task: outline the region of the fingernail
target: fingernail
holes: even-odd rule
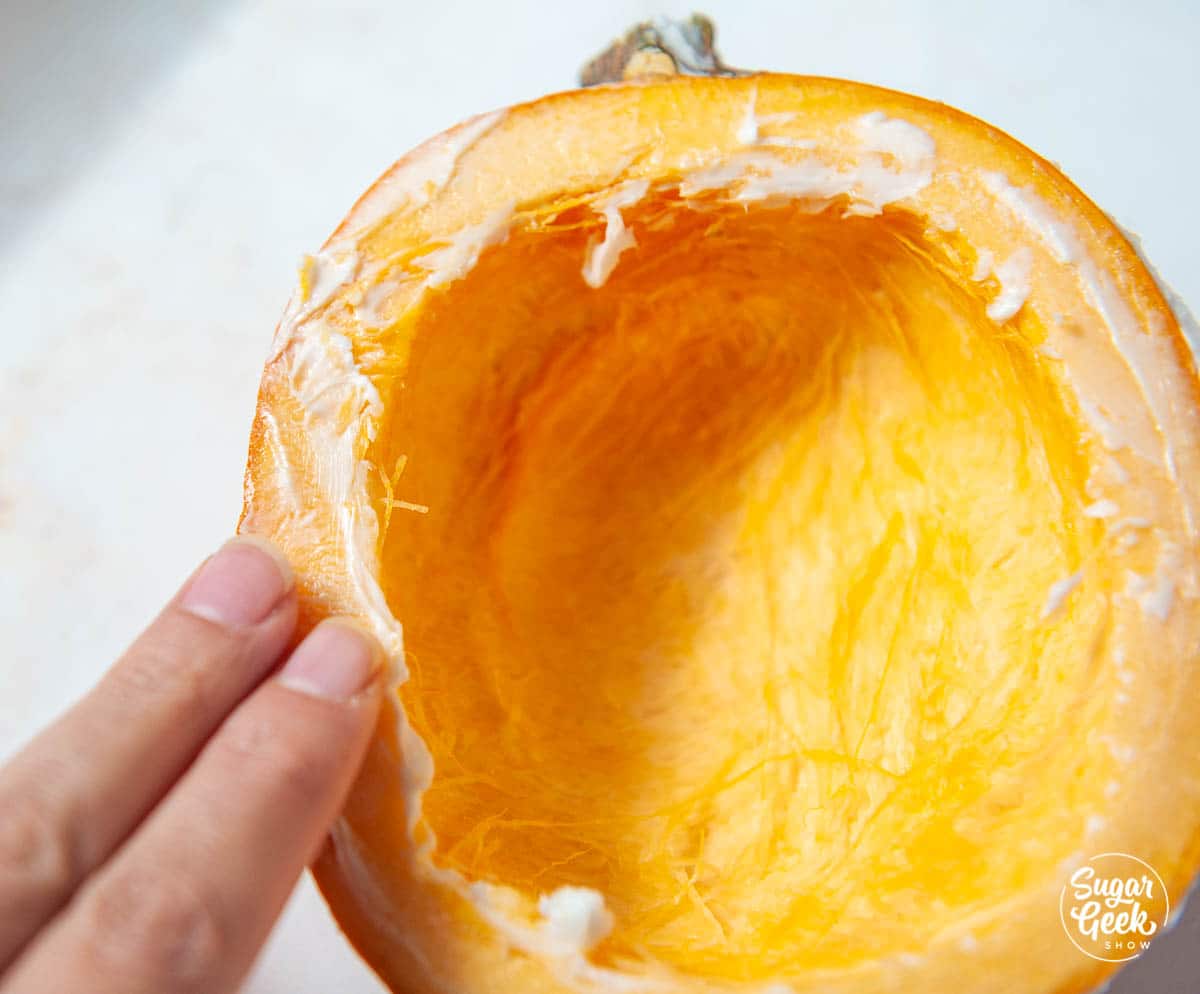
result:
[[[351,620],[334,617],[319,624],[296,649],[278,676],[279,682],[292,689],[312,696],[340,701],[349,700],[369,686],[382,664],[383,652],[373,635]]]
[[[182,595],[180,605],[191,613],[225,625],[250,625],[264,620],[294,585],[292,570],[281,552],[268,542],[253,536],[238,536],[228,542],[204,564]]]

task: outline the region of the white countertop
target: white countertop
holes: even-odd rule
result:
[[[372,179],[412,145],[468,115],[572,85],[578,65],[631,23],[657,13],[687,14],[689,3],[402,2],[329,4],[283,0],[173,4],[157,0],[8,0],[0,45],[0,642],[0,756],[5,755],[91,683],[201,556],[232,531],[239,509],[246,444],[260,367],[302,253],[316,248]],[[943,100],[991,121],[1059,164],[1089,195],[1142,238],[1150,258],[1184,297],[1200,305],[1197,193],[1200,7],[1177,2],[967,4],[956,2],[758,3],[718,0],[703,6],[717,21],[719,49],[732,64],[861,79]],[[310,884],[303,885],[249,983],[251,994],[362,994],[382,990],[340,938]],[[1114,986],[1114,992],[1184,992],[1200,986],[1200,928],[1194,917]]]

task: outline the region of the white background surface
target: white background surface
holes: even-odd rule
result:
[[[302,252],[314,250],[371,180],[409,147],[467,115],[572,85],[578,65],[631,23],[657,13],[687,14],[680,3],[389,2],[330,5],[283,0],[169,3],[164,0],[0,0],[0,629],[0,757],[87,687],[197,561],[234,528],[258,373]],[[719,48],[731,64],[862,79],[946,101],[993,122],[1061,165],[1093,199],[1142,237],[1150,257],[1187,300],[1200,303],[1197,194],[1200,6],[1185,2],[821,3],[708,2],[719,27]],[[253,994],[363,994],[381,989],[338,936],[318,898],[304,885],[248,985]],[[1191,920],[1117,984],[1119,991],[1184,992],[1200,987],[1200,928]]]

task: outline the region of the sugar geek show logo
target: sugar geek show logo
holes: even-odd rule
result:
[[[1125,962],[1138,956],[1147,949],[1152,939],[1164,930],[1170,912],[1169,899],[1161,877],[1147,862],[1125,853],[1111,852],[1094,856],[1072,873],[1060,896],[1060,917],[1068,938],[1084,955],[1106,962]]]

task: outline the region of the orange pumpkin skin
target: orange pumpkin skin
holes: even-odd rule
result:
[[[1059,921],[1059,897],[1072,869],[1091,854],[1119,849],[1152,863],[1177,902],[1200,863],[1200,733],[1190,716],[1197,691],[1196,538],[1200,388],[1179,318],[1123,233],[1052,165],[992,127],[943,105],[857,83],[777,74],[645,80],[559,94],[460,125],[404,157],[363,196],[303,274],[264,371],[251,442],[241,529],[272,537],[296,566],[305,627],[334,612],[355,615],[375,629],[393,657],[396,677],[360,778],[313,874],[349,939],[392,990],[414,992],[627,990],[1066,992],[1090,990],[1116,967],[1076,951]]]

